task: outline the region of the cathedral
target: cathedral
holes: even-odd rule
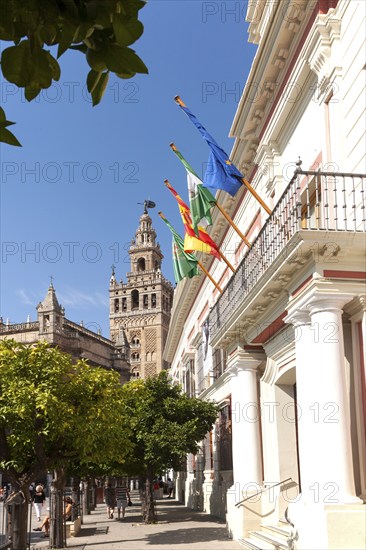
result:
[[[14,324],[6,323],[0,317],[0,341],[7,338],[31,345],[40,340],[44,340],[70,354],[75,361],[82,358],[88,360],[89,364],[118,372],[122,384],[133,378],[144,378],[155,374],[168,367],[162,358],[164,346],[169,327],[174,288],[170,282],[162,275],[161,264],[163,257],[147,208],[149,201],[145,201],[144,211],[140,219],[139,226],[129,248],[131,266],[127,276],[127,282],[117,282],[113,266],[109,289],[110,301],[110,339],[66,318],[64,308],[60,305],[52,281],[45,297],[37,306],[37,320]]]

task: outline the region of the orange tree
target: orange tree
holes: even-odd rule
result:
[[[200,443],[210,430],[217,417],[218,411],[217,406],[213,403],[190,397],[183,393],[180,387],[170,382],[167,372],[163,371],[159,374],[143,380],[132,381],[124,385],[122,389],[122,400],[124,409],[132,431],[132,445],[124,466],[127,474],[139,476],[143,484],[142,513],[145,523],[152,523],[155,519],[154,503],[152,486],[154,477],[170,468],[179,470],[183,460],[188,453],[196,454]]]
[[[54,504],[59,520],[51,524],[51,546],[63,549],[64,543],[62,524],[62,491],[65,481],[65,471],[69,464],[76,462],[85,467],[99,463],[104,465],[109,462],[122,464],[132,445],[130,433],[122,405],[121,394],[122,388],[116,373],[88,366],[84,360],[73,364],[70,356],[44,343],[39,343],[32,347],[18,343],[13,340],[0,341],[0,469],[6,472],[11,481],[14,491],[10,498],[17,503],[12,514],[13,549],[26,550],[27,505],[29,484],[47,470],[55,470],[53,489],[55,499]]]
[[[92,98],[93,106],[99,103],[106,89],[110,72],[114,73],[121,78],[131,78],[137,73],[148,73],[145,64],[130,46],[143,34],[143,25],[138,19],[138,12],[146,3],[141,0],[7,0],[1,3],[0,18],[0,40],[14,43],[2,51],[1,60],[1,70],[5,79],[20,88],[24,88],[25,98],[29,101],[33,100],[42,90],[51,86],[52,82],[60,80],[61,70],[58,60],[67,50],[77,50],[85,56],[90,68],[87,78],[87,86]],[[7,127],[13,123],[7,120],[4,110],[0,108],[0,141],[19,146],[19,142]],[[57,46],[56,56],[48,49]]]

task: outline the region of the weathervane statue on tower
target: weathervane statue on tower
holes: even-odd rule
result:
[[[145,198],[144,203],[136,203],[139,204],[143,204],[144,206],[144,214],[148,214],[148,210],[147,209],[155,208],[156,206],[155,202],[154,202],[150,200],[146,199]]]

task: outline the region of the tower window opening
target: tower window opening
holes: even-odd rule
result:
[[[137,264],[137,270],[140,271],[145,271],[146,267],[145,266],[145,259],[143,258],[139,258]]]
[[[139,293],[136,289],[134,290],[133,290],[131,294],[132,304],[132,309],[139,309]]]
[[[119,311],[119,300],[118,298],[114,300],[114,311],[117,312]]]
[[[144,295],[143,296],[143,305],[144,309],[147,309],[148,307],[148,295],[146,294]]]
[[[125,311],[127,310],[127,299],[128,298],[124,297],[122,299],[122,310]]]
[[[154,292],[151,296],[151,307],[156,307],[157,304],[156,295]]]

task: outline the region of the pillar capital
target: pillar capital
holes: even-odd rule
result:
[[[293,309],[293,310],[289,312],[287,316],[284,318],[284,322],[288,324],[292,324],[295,328],[297,327],[309,325],[311,324],[310,314],[306,311],[299,310]]]
[[[335,312],[342,311],[344,305],[351,301],[354,297],[354,295],[346,293],[342,293],[332,294],[325,292],[318,291],[311,297],[308,303],[307,308],[309,311],[310,315],[321,312]]]
[[[311,324],[311,315],[318,313],[330,312],[337,313],[342,312],[343,307],[354,299],[354,295],[350,293],[329,292],[329,289],[315,289],[308,295],[303,297],[299,303],[296,299],[293,303],[290,302],[287,308],[288,313],[284,320],[285,323],[291,324],[295,327],[303,326]]]
[[[246,349],[241,346],[238,346],[229,354],[227,362],[227,369],[225,369],[235,375],[242,371],[256,370],[260,364],[266,360],[266,355],[262,349]]]

